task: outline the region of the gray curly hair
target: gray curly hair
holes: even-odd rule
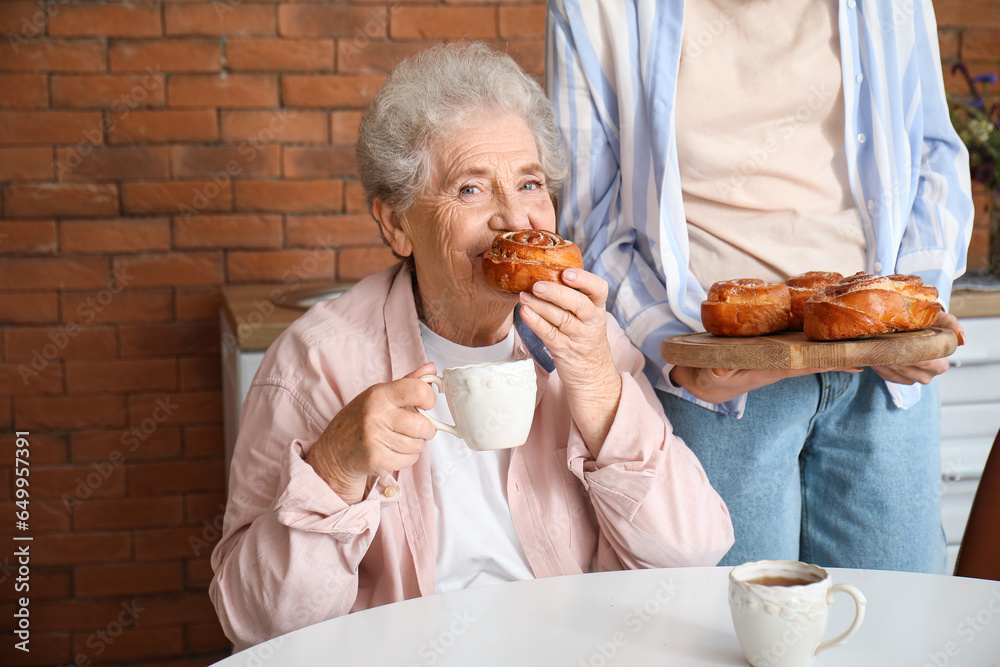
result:
[[[376,197],[397,210],[406,210],[427,187],[431,165],[431,150],[436,140],[453,132],[472,114],[511,112],[521,117],[532,131],[549,192],[556,192],[566,173],[559,132],[552,106],[540,85],[522,70],[511,57],[476,43],[454,43],[435,46],[399,63],[363,114],[356,149],[357,164],[369,212]]]

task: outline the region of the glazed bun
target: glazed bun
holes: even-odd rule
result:
[[[736,279],[714,283],[708,291],[708,296],[701,306],[702,321],[707,331],[717,336],[742,337],[765,335],[786,329],[790,321],[790,290],[784,283],[771,283],[758,279]]]
[[[942,309],[936,288],[924,285],[920,277],[909,275],[876,276],[862,272],[846,278],[840,282],[817,291],[804,305],[804,332],[807,339],[822,341],[864,337],[887,333],[920,330],[933,325]]]
[[[791,320],[787,330],[798,331],[803,331],[804,303],[818,290],[841,281],[844,277],[838,272],[809,271],[790,278],[784,281],[789,289],[791,300]]]
[[[541,281],[559,282],[562,271],[567,268],[583,268],[582,254],[578,246],[550,232],[541,230],[519,230],[501,233],[495,238],[491,249],[484,255],[482,265],[483,276],[491,286],[515,293],[530,290],[534,283]]]

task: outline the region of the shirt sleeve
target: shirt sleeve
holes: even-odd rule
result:
[[[734,543],[734,536],[729,514],[724,502],[710,484],[701,465],[682,440],[673,434],[652,388],[641,373],[643,359],[617,327],[612,327],[619,334],[611,339],[617,365],[622,371],[622,395],[612,427],[596,459],[592,457],[578,431],[572,428],[567,452],[570,470],[581,480],[591,499],[600,529],[596,569],[702,566],[715,565]]]
[[[362,502],[348,506],[304,460],[307,444],[315,441],[325,428],[294,389],[281,381],[256,380],[248,393],[229,479],[229,495],[221,539],[211,558],[215,575],[209,590],[226,635],[241,649],[298,628],[350,612],[358,591],[358,567],[379,527],[381,502],[388,502],[381,488],[394,481],[382,479]]]
[[[975,210],[971,195],[971,178],[968,152],[951,123],[942,74],[936,20],[931,2],[924,0],[914,8],[913,24],[915,32],[912,63],[919,76],[918,90],[922,112],[922,142],[914,142],[920,147],[918,180],[914,201],[903,235],[896,266],[896,272],[919,275],[927,283],[937,287],[942,302],[947,309],[953,281],[965,272]]]

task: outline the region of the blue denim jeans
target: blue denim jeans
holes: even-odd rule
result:
[[[744,417],[737,420],[658,391],[672,427],[700,459],[710,481],[727,504],[733,520],[736,542],[720,564],[731,565],[762,559],[800,560],[824,566],[944,573],[946,550],[941,524],[940,433],[940,402],[936,382],[923,388],[920,403],[904,411],[894,406],[883,381],[869,368],[858,374],[835,372],[790,378],[749,393]]]

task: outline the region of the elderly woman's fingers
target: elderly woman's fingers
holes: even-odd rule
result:
[[[564,270],[560,277],[565,284],[586,294],[594,305],[603,309],[606,305],[608,293],[608,285],[606,281],[598,275],[579,269],[570,268]]]

